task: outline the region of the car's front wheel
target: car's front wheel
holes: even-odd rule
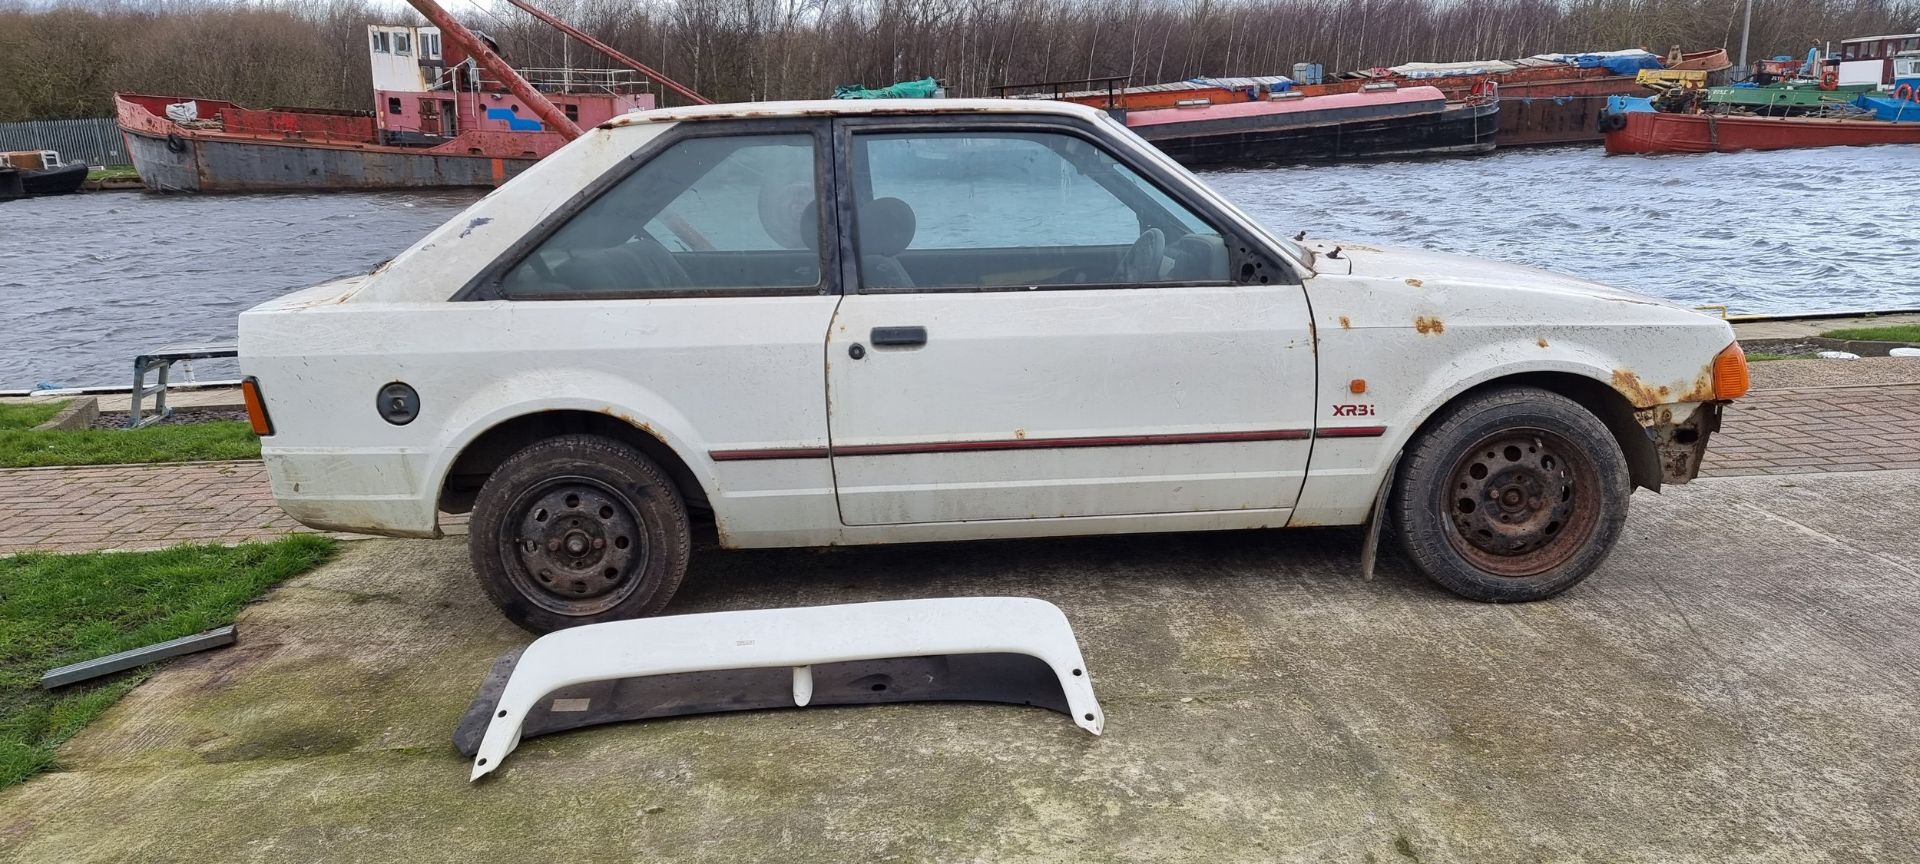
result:
[[[1389,512],[1390,522],[1415,566],[1444,587],[1464,597],[1485,602],[1522,602],[1547,598],[1578,584],[1601,565],[1617,541],[1626,517],[1631,486],[1625,456],[1606,425],[1576,401],[1539,388],[1515,387],[1476,394],[1447,409],[1412,441],[1399,466]]]
[[[690,532],[685,508],[676,488],[654,462],[626,443],[594,435],[563,435],[539,441],[513,455],[489,476],[474,503],[468,546],[476,576],[488,596],[512,622],[541,634],[576,625],[646,616],[659,612],[679,587],[690,555]]]

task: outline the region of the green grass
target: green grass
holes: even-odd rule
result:
[[[1763,352],[1749,352],[1745,356],[1748,361],[1753,362],[1781,360],[1812,359],[1817,355],[1809,354],[1786,354]]]
[[[22,403],[0,403],[0,431],[19,429],[28,429],[50,419],[68,403],[61,401]]]
[[[242,459],[259,458],[259,442],[245,422],[231,421],[155,426],[137,430],[101,429],[66,431],[36,431],[30,428],[50,418],[65,403],[37,404],[0,404],[0,468],[69,465],[88,465]]]
[[[1920,324],[1904,324],[1867,327],[1838,329],[1824,332],[1822,336],[1833,339],[1852,340],[1920,343]]]
[[[0,559],[0,789],[20,782],[54,765],[55,751],[144,678],[143,670],[47,692],[38,688],[38,677],[49,669],[230,624],[240,608],[275,585],[329,559],[336,545],[331,539],[309,535],[295,535],[278,541],[233,547],[185,546],[160,551],[60,555],[32,553]]]

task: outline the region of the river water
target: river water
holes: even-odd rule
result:
[[[1789,312],[1920,307],[1920,212],[1911,189],[1920,172],[1920,147],[1896,146],[1694,156],[1606,157],[1597,147],[1500,151],[1483,157],[1205,172],[1204,179],[1277,231],[1316,237],[1464,252],[1556,269],[1692,304],[1725,304],[1736,312]],[[98,193],[0,203],[0,389],[130,383],[131,358],[160,345],[232,340],[239,311],[293,289],[339,275],[361,272],[399,251],[476,199],[480,192],[203,196]],[[225,361],[196,364],[198,378],[232,378],[237,370]]]

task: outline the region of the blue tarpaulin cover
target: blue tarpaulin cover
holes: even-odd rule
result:
[[[1639,70],[1665,68],[1662,60],[1656,55],[1643,49],[1628,49],[1619,51],[1599,52],[1586,52],[1574,54],[1560,53],[1541,54],[1529,59],[1571,64],[1579,68],[1605,68],[1612,74],[1628,76],[1635,75]]]
[[[1632,75],[1643,69],[1660,69],[1664,66],[1658,57],[1649,54],[1613,55],[1587,54],[1577,55],[1574,59],[1574,65],[1580,68],[1605,67],[1611,74],[1627,76]]]
[[[882,99],[905,98],[933,98],[939,89],[939,82],[934,78],[930,77],[925,79],[901,82],[882,88],[868,89],[858,85],[844,85],[837,88],[832,98],[839,99]]]

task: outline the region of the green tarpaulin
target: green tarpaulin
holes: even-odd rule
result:
[[[858,85],[844,85],[837,88],[833,98],[838,99],[934,98],[940,86],[936,79],[930,77],[925,79],[902,82],[886,87],[874,89],[868,89]]]

